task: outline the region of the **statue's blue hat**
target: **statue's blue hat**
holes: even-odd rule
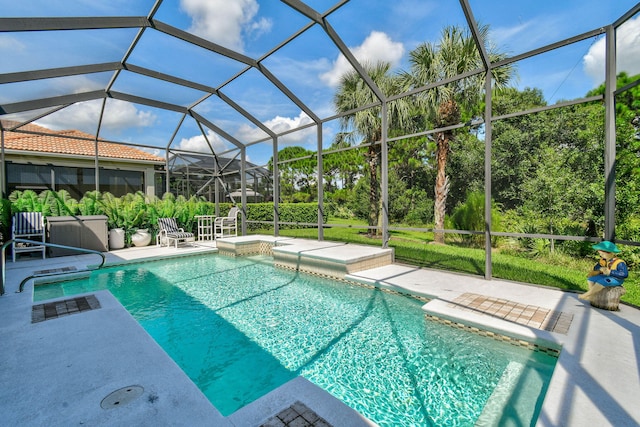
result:
[[[613,243],[609,241],[603,241],[599,243],[592,246],[593,249],[612,253],[619,253],[620,251],[617,246]]]

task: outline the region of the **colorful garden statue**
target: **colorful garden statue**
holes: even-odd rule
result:
[[[615,244],[609,241],[604,241],[592,246],[599,254],[601,259],[599,261],[588,274],[587,280],[589,289],[586,293],[578,296],[580,299],[589,301],[593,306],[610,310],[617,310],[620,298],[625,292],[622,286],[623,282],[628,276],[628,269],[625,261],[615,256],[620,251]]]

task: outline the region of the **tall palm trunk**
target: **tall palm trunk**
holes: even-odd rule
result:
[[[373,144],[369,146],[368,156],[370,180],[369,209],[368,223],[369,227],[377,227],[378,223],[379,199],[379,191],[380,185],[378,177],[378,167],[380,154],[379,146]],[[378,233],[377,229],[370,228],[368,232],[369,236],[377,235]]]
[[[446,210],[446,201],[449,190],[449,180],[446,174],[446,169],[447,159],[450,149],[450,145],[453,135],[451,131],[444,131],[436,134],[437,149],[436,151],[437,171],[435,187],[434,216],[434,229],[444,229],[444,222]],[[460,119],[460,110],[457,103],[454,99],[450,98],[445,100],[439,105],[438,112],[439,121],[438,126],[448,126],[458,123]],[[434,242],[444,244],[444,233],[438,231],[434,236]]]
[[[449,148],[449,135],[445,132],[441,132],[436,135],[437,145],[436,155],[437,167],[437,172],[435,186],[434,217],[434,229],[444,229],[444,222],[446,207],[446,201],[449,189],[449,180],[445,173]],[[444,233],[440,232],[436,232],[434,236],[434,242],[444,244]]]

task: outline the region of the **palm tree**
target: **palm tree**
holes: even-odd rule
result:
[[[380,165],[381,149],[379,142],[386,130],[382,129],[381,107],[377,106],[356,112],[340,118],[341,129],[347,133],[341,135],[341,139],[359,143],[367,146],[367,162],[370,181],[369,206],[369,215],[368,222],[370,235],[373,228],[378,226],[378,217],[380,210],[380,185],[378,171]],[[344,75],[341,79],[339,87],[334,97],[334,104],[337,112],[345,112],[380,101],[355,70]],[[402,82],[398,76],[389,73],[391,64],[383,62],[379,62],[375,64],[364,64],[363,68],[385,97],[400,93]],[[409,106],[407,102],[401,100],[392,102],[387,105],[389,128],[394,124],[400,127],[409,116]]]
[[[410,52],[410,72],[402,74],[406,84],[416,88],[457,76],[463,73],[483,68],[483,64],[474,39],[470,31],[456,26],[448,26],[443,29],[440,40],[436,43],[422,43]],[[462,107],[473,115],[482,103],[485,84],[485,72],[441,85],[421,93],[418,99],[424,110],[429,122],[437,129],[460,123]],[[443,229],[447,197],[449,189],[449,180],[446,174],[447,159],[454,136],[454,130],[444,130],[434,134],[436,142],[436,172],[434,214],[434,229]],[[491,70],[494,89],[500,89],[505,87],[514,74],[513,66],[508,65]],[[496,52],[493,46],[487,45],[487,52],[491,63],[504,59],[507,55]],[[479,26],[479,33],[482,41],[486,43],[489,26]],[[444,243],[444,233],[435,233],[435,243]]]

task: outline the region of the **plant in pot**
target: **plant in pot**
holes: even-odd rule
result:
[[[124,221],[122,217],[122,201],[111,194],[107,192],[102,195],[102,197],[98,197],[97,201],[102,211],[107,217],[109,232],[109,247],[111,250],[116,249],[120,249],[125,247],[125,231],[123,227]]]
[[[131,243],[136,246],[145,246],[149,244],[151,240],[151,236],[147,228],[143,228],[146,223],[147,211],[147,202],[143,192],[138,192],[134,194],[128,194],[122,197],[123,202],[121,208],[123,223],[127,238],[127,242]]]

